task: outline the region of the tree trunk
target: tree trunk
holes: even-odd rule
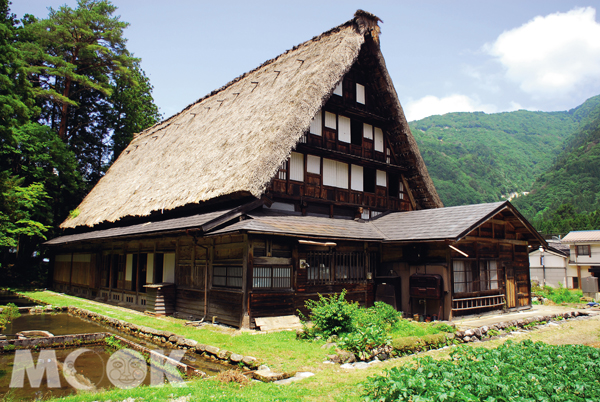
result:
[[[59,131],[59,136],[62,140],[66,140],[67,125],[68,117],[68,104],[63,102],[61,109],[61,115]],[[70,91],[71,79],[67,77],[65,81],[65,87],[62,95],[68,98]]]

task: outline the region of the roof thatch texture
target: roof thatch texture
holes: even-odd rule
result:
[[[265,63],[194,103],[178,114],[137,135],[80,205],[78,216],[66,219],[60,227],[93,226],[102,222],[114,222],[126,216],[146,216],[155,211],[169,210],[235,193],[261,196],[283,162],[309,126],[312,119],[331,95],[334,87],[355,62],[365,40],[370,41],[379,54],[377,17],[360,10],[352,20],[308,41]],[[388,96],[395,99],[393,116],[407,137],[413,152],[421,163],[417,166],[419,178],[432,207],[441,205],[405,119],[381,55],[378,62],[388,83]]]

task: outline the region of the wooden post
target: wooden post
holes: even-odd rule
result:
[[[73,270],[74,254],[75,253],[71,252],[70,273],[69,284],[69,291],[72,291],[72,282]]]

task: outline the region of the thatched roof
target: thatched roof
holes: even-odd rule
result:
[[[356,61],[365,43],[369,48],[369,55],[374,59],[384,90],[383,96],[391,111],[393,122],[390,135],[404,145],[403,154],[410,154],[415,171],[407,178],[421,209],[442,206],[405,118],[379,48],[377,17],[359,10],[353,19],[292,49],[234,80],[191,105],[178,114],[138,134],[78,207],[79,215],[65,220],[60,227],[93,226],[103,222],[114,222],[127,216],[147,216],[156,211],[165,211],[234,194],[261,196],[281,165],[288,157],[315,115],[329,98],[335,86]]]

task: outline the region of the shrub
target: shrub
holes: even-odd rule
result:
[[[373,325],[370,325],[364,328],[355,328],[353,332],[347,334],[339,338],[338,342],[338,346],[359,356],[360,360],[365,360],[373,355],[380,348],[390,345],[391,340],[384,328]]]
[[[582,291],[578,289],[570,290],[564,287],[560,283],[558,288],[554,288],[546,285],[543,288],[538,286],[532,286],[532,294],[539,297],[543,297],[547,299],[556,304],[569,303],[578,303],[583,295]]]
[[[9,322],[10,323],[14,319],[20,317],[19,309],[16,305],[12,303],[8,303],[3,309],[0,313],[0,330],[4,330]]]
[[[377,326],[388,330],[401,320],[402,313],[397,311],[389,304],[382,302],[375,302],[374,306],[367,308],[358,308],[354,313],[354,317],[353,326],[358,327]]]
[[[333,295],[326,297],[319,295],[319,301],[309,300],[306,301],[305,306],[309,311],[309,315],[308,319],[301,314],[299,316],[303,319],[305,332],[309,337],[313,337],[321,335],[328,337],[352,332],[354,328],[353,322],[358,305],[355,303],[351,303],[345,300],[346,291],[345,289],[338,295]],[[307,319],[314,323],[312,328],[307,327]]]

